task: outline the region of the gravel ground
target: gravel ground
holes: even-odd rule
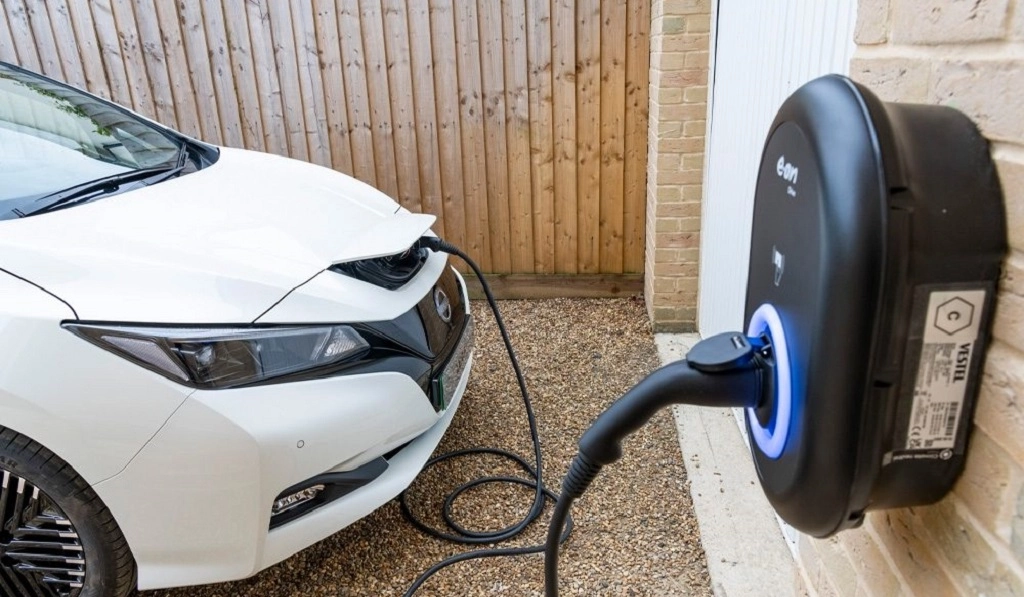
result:
[[[576,530],[563,548],[560,570],[564,595],[600,595],[651,596],[710,595],[710,584],[671,413],[666,409],[626,443],[623,460],[606,469],[574,507]],[[545,456],[546,483],[556,491],[575,451],[575,442],[598,413],[659,363],[642,302],[638,299],[559,299],[500,302],[532,394]],[[468,548],[425,537],[404,520],[394,500],[366,518],[318,544],[249,579],[232,583],[139,593],[139,597],[284,596],[400,596],[418,574],[439,560]],[[533,460],[526,422],[512,373],[493,320],[482,301],[473,305],[478,327],[476,359],[468,390],[439,452],[482,445],[508,449]],[[418,597],[465,595],[543,595],[543,556],[538,554],[508,558],[489,558],[456,564],[435,575],[417,593]],[[515,475],[514,467],[487,455],[439,465],[421,475],[411,488],[412,508],[427,520],[436,520],[441,497],[464,480],[499,469]],[[484,486],[469,493],[455,503],[455,518],[474,528],[499,528],[511,523],[528,508],[533,493],[524,488]],[[543,542],[547,516],[512,543],[522,545]]]

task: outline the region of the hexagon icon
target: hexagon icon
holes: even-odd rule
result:
[[[955,297],[939,305],[937,309],[934,323],[935,327],[951,336],[971,326],[974,313],[974,306],[967,301],[959,297]]]

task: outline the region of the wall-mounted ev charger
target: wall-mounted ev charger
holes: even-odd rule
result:
[[[764,147],[755,193],[746,306],[747,330],[716,335],[697,344],[684,359],[656,370],[606,410],[582,436],[549,529],[546,557],[547,595],[557,595],[557,543],[571,505],[603,467],[621,456],[621,442],[661,408],[672,403],[744,407],[756,471],[769,501],[786,522],[809,535],[824,537],[859,524],[868,510],[930,504],[945,496],[964,467],[970,427],[1006,241],[1003,199],[988,144],[968,117],[949,107],[884,103],[865,88],[844,77],[829,75],[802,86],[781,106]]]

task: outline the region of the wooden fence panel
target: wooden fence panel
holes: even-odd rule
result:
[[[63,76],[59,64],[47,63],[41,60],[38,48],[43,47],[45,52],[47,40],[39,40],[38,45],[34,38],[29,19],[29,12],[28,8],[23,0],[6,0],[3,4],[13,37],[11,46],[4,49],[5,54],[8,54],[26,68],[43,71],[55,77]],[[48,70],[43,70],[43,66],[49,66]]]
[[[555,272],[555,259],[554,150],[553,130],[552,59],[551,8],[549,0],[527,0],[526,21],[528,29],[527,40],[529,110],[529,149],[532,160],[530,201],[532,209],[534,242],[534,269],[536,273],[550,274]]]
[[[417,143],[418,169],[420,184],[420,211],[438,214],[437,231],[440,235],[444,230],[444,209],[441,203],[441,179],[437,125],[437,99],[435,95],[429,8],[427,0],[413,0],[408,7],[408,20],[413,91],[415,115],[415,134]]]
[[[372,185],[376,185],[376,166],[373,148],[374,138],[372,121],[369,103],[368,84],[365,69],[365,58],[362,44],[360,14],[357,0],[338,0],[338,22],[345,90],[345,102],[348,116],[350,141],[353,165],[352,175]]]
[[[587,295],[609,279],[617,286],[643,269],[650,0],[205,0],[197,3],[156,0],[4,0],[0,5],[0,58],[85,88],[185,132],[218,144],[268,151],[328,166],[373,184],[408,208],[438,214],[437,231],[475,256],[486,271],[512,275],[501,279],[511,288],[519,274],[533,289],[548,275],[594,275],[585,282]]]
[[[395,155],[399,189],[397,197],[402,206],[412,211],[421,211],[420,182],[412,80],[410,48],[406,11],[403,0],[383,0],[384,35],[392,124],[395,142]]]
[[[601,177],[600,161],[601,129],[601,84],[600,73],[602,48],[601,43],[601,0],[577,0],[576,12],[577,22],[576,88],[577,140],[577,218],[578,222],[577,255],[578,272],[590,274],[599,272],[599,232]]]
[[[256,64],[254,60],[244,0],[227,0],[224,5],[224,22],[229,48],[233,76],[238,98],[242,133],[245,147],[266,151],[267,147],[260,106],[261,96],[258,90]]]
[[[553,118],[555,161],[555,245],[556,273],[571,274],[578,272],[577,243],[578,228],[577,211],[577,130],[576,103],[578,64],[577,60],[574,0],[552,0],[552,19],[553,95]]]
[[[348,118],[345,99],[346,95],[338,30],[336,6],[334,0],[314,0],[316,39],[317,50],[323,75],[323,89],[330,143],[330,163],[333,168],[351,175],[353,171]]]
[[[651,15],[651,8],[649,0],[629,0],[627,11],[627,33],[625,117],[623,216],[624,271],[629,272],[643,271],[645,246],[646,180],[648,129],[648,102],[650,45],[649,31]]]
[[[623,266],[623,241],[624,135],[625,76],[627,5],[621,0],[602,0],[601,43],[601,107],[600,178],[599,263],[601,267],[620,272]]]

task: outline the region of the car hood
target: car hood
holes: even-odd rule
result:
[[[0,267],[41,287],[70,304],[80,319],[172,323],[240,323],[253,321],[295,288],[335,263],[390,254],[407,249],[435,221],[433,216],[410,213],[378,190],[341,173],[307,163],[262,153],[224,148],[217,163],[191,174],[68,209],[0,223]]]

